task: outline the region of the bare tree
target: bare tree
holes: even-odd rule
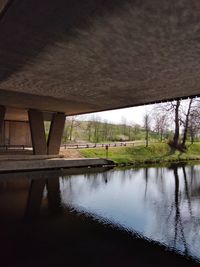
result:
[[[197,99],[196,98],[193,102],[193,104],[190,113],[188,127],[188,133],[190,134],[191,142],[192,144],[194,141],[195,136],[199,133],[200,129],[200,101]]]
[[[176,100],[174,104],[172,104],[172,108],[174,109],[174,119],[175,127],[174,132],[173,141],[172,143],[173,147],[178,148],[179,141],[180,129],[180,109],[179,111],[180,105],[180,100]]]
[[[191,144],[195,143],[194,142],[195,137],[198,133],[200,129],[200,110],[199,108],[197,109],[193,109],[190,114],[189,124],[188,127],[188,131],[190,136]]]
[[[123,115],[121,119],[122,124],[123,128],[122,126],[122,133],[125,137],[127,130],[127,120]]]
[[[179,148],[180,129],[180,100],[176,100],[176,101],[169,102],[164,104],[160,104],[158,107],[158,111],[159,109],[163,114],[165,113],[167,117],[168,115],[169,120],[173,120],[174,122],[174,132],[172,140],[169,140],[169,145],[174,148]]]
[[[87,124],[86,131],[88,135],[88,140],[91,141],[92,135],[92,126],[93,122],[90,120],[86,122],[88,123]]]
[[[145,141],[146,139],[146,147],[148,147],[149,143],[149,138],[150,124],[150,115],[149,114],[145,114],[144,119],[144,126],[146,134]]]
[[[92,125],[94,134],[93,136],[93,140],[95,143],[99,142],[100,136],[100,117],[98,116],[93,116],[92,119]]]
[[[71,116],[69,119],[69,140],[71,141],[73,136],[73,132],[75,128],[76,128],[80,125],[80,121],[77,120],[77,116]]]
[[[154,118],[155,124],[154,128],[158,135],[160,135],[160,140],[162,143],[164,134],[167,130],[169,122],[167,121],[169,121],[168,114],[167,116],[166,112],[162,112],[162,111],[157,109],[154,114],[155,120]]]
[[[192,108],[193,99],[190,99],[186,114],[185,115],[185,120],[183,124],[184,124],[184,130],[183,137],[181,145],[184,150],[186,147],[186,145],[184,144],[186,144],[188,129],[190,117],[190,113]]]

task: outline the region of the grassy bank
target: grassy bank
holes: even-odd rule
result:
[[[136,164],[148,164],[155,163],[176,162],[194,160],[200,160],[200,143],[196,143],[192,145],[188,145],[188,149],[185,153],[175,150],[176,151],[171,150],[167,144],[161,143],[155,143],[146,148],[146,147],[142,146],[118,147],[109,148],[108,153],[108,159],[112,159],[115,163]],[[83,157],[90,158],[106,158],[106,153],[105,148],[97,148],[93,149],[81,149],[80,152]]]

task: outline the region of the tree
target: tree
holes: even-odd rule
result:
[[[123,115],[121,119],[122,125],[122,134],[125,136],[127,133],[127,120]]]
[[[188,133],[189,131],[191,134],[193,139],[193,134],[194,130],[193,123],[190,121],[193,120],[194,122],[195,114],[196,114],[198,109],[197,105],[194,105],[196,101],[193,99],[189,99],[191,100],[178,100],[170,102],[166,104],[162,105],[163,111],[167,112],[170,115],[172,115],[174,122],[174,133],[173,137],[171,141],[169,141],[169,145],[174,148],[177,149],[181,150],[181,151],[186,149],[186,144]],[[183,129],[183,135],[181,140],[180,129]]]
[[[160,135],[160,140],[162,143],[164,134],[167,130],[168,128],[168,123],[169,119],[167,114],[165,113],[167,112],[162,112],[158,110],[157,109],[154,113],[154,117],[155,117],[154,121],[155,125],[154,128],[158,135]]]
[[[149,142],[149,138],[150,124],[150,115],[149,114],[145,114],[144,119],[144,126],[146,134],[145,141],[146,139],[146,147],[148,147]]]
[[[70,127],[69,132],[69,139],[71,142],[72,138],[72,135],[74,127],[76,117],[74,116],[72,116],[71,119]]]
[[[67,121],[66,131],[68,135],[68,138],[71,142],[73,138],[74,129],[80,126],[80,121],[77,120],[77,116],[72,116],[68,118],[67,119],[66,123]]]
[[[187,139],[188,128],[189,126],[190,114],[192,107],[193,99],[190,99],[189,103],[185,117],[184,126],[184,132],[182,141],[181,145],[184,150],[186,148],[185,144]]]
[[[91,141],[92,135],[92,122],[90,119],[87,123],[87,126],[86,131],[88,136],[88,140]]]
[[[93,141],[96,143],[98,143],[100,138],[100,117],[98,116],[94,116],[93,115],[92,120],[93,134],[94,132],[93,137]]]
[[[196,99],[194,103],[193,101],[193,106],[190,112],[188,127],[188,132],[190,136],[191,141],[192,145],[194,143],[194,139],[195,137],[198,133],[200,129],[200,110],[199,101],[197,100]]]
[[[173,139],[172,146],[176,148],[178,148],[179,141],[180,127],[180,117],[179,112],[180,104],[180,100],[176,100],[174,104],[172,104],[172,106],[174,110],[175,115],[174,118],[175,127]]]
[[[191,144],[195,143],[194,142],[195,137],[200,129],[200,114],[199,110],[193,110],[190,115],[190,118],[188,127],[188,131],[190,136]]]

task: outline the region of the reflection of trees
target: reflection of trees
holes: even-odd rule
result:
[[[189,212],[192,218],[192,208],[191,201],[190,197],[188,184],[186,172],[185,167],[181,168],[183,169],[183,174],[185,186],[185,190],[186,196],[188,202],[188,206]],[[192,182],[192,179],[191,180]]]
[[[178,174],[177,167],[174,167],[174,173],[175,185],[175,189],[174,198],[175,196],[174,203],[175,210],[174,225],[174,247],[176,247],[177,238],[179,229],[180,231],[180,233],[181,239],[185,249],[185,253],[187,256],[188,252],[188,251],[185,237],[183,224],[182,221],[180,209],[179,194],[179,178]]]
[[[196,197],[193,204],[191,194],[197,195],[197,191],[196,188],[200,188],[200,182],[199,167],[178,167],[175,165],[168,170],[165,168],[156,169],[151,172],[144,169],[144,199],[148,207],[150,204],[150,209],[154,209],[154,216],[156,216],[155,233],[150,232],[150,234],[159,240],[165,240],[164,242],[177,249],[181,249],[186,256],[190,245],[192,249],[194,242],[198,247],[199,241],[198,237],[199,235],[200,222],[197,216],[198,212],[197,207],[199,200],[200,190],[198,190],[198,202]],[[158,230],[158,223],[159,225],[159,233]],[[168,171],[167,174],[163,172]],[[170,174],[171,171],[172,177]]]
[[[111,186],[109,190],[112,190],[112,185],[122,188],[119,182],[126,183],[126,190],[129,190],[127,186],[131,185],[130,192],[134,192],[134,190],[139,190],[143,194],[138,196],[141,197],[141,201],[145,203],[145,208],[147,209],[147,217],[153,211],[153,217],[150,218],[151,227],[155,227],[155,233],[150,232],[153,238],[163,241],[172,247],[182,250],[186,254],[194,242],[200,243],[197,239],[199,230],[199,220],[197,220],[197,210],[195,209],[197,202],[193,203],[192,194],[194,192],[194,188],[199,187],[200,183],[200,177],[198,171],[198,167],[178,167],[174,165],[169,168],[156,168],[130,169],[118,170],[95,174],[88,174],[83,176],[68,178],[64,186],[66,190],[64,194],[70,202],[79,197],[79,195],[86,196],[91,192],[95,193],[96,190],[100,189],[100,193],[110,183]],[[132,187],[132,185],[143,185],[143,187]],[[69,180],[71,184],[71,188],[69,185]],[[134,179],[136,180],[134,184]]]
[[[145,174],[144,173],[145,183],[145,187],[144,198],[146,199],[147,192],[148,182],[148,171],[149,169],[148,168],[144,168]]]
[[[75,198],[79,195],[84,194],[82,193],[87,193],[87,194],[97,190],[99,190],[97,189],[103,186],[101,185],[106,186],[113,178],[112,171],[104,171],[106,172],[94,173],[87,173],[83,175],[79,176],[64,176],[62,188],[63,188],[63,194],[66,197],[68,204]]]
[[[61,199],[60,195],[59,178],[54,175],[54,177],[50,177],[49,179],[35,179],[31,180],[31,184],[29,190],[28,198],[27,203],[25,214],[25,218],[28,219],[39,217],[43,197],[43,193],[46,185],[47,192],[48,208],[49,213],[52,214],[57,214],[61,212]]]

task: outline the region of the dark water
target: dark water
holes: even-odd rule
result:
[[[75,170],[59,171],[0,174],[0,238],[1,242],[0,249],[1,256],[0,261],[0,266],[86,266],[82,264],[89,266],[134,266],[133,262],[138,262],[137,266],[177,266],[177,261],[184,259],[184,257],[189,258],[189,265],[185,265],[187,261],[181,266],[191,266],[193,260],[200,261],[200,166],[173,166],[167,168],[149,168],[118,170],[92,169],[83,170],[79,169]],[[176,253],[185,256],[179,258]]]

